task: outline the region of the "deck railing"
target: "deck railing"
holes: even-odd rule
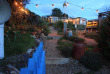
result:
[[[34,57],[30,58],[29,57],[28,66],[27,68],[21,68],[20,70],[20,74],[45,74],[45,51],[43,51],[43,42],[41,42],[36,50],[33,54],[33,56]]]

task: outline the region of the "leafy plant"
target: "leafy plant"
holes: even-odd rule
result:
[[[60,39],[59,39],[57,43],[58,43],[57,49],[60,50],[65,57],[71,57],[72,56],[72,52],[73,48],[72,50],[73,42],[67,41],[62,41],[66,39],[62,38]]]
[[[92,70],[96,71],[100,69],[102,65],[100,58],[100,56],[98,54],[90,52],[86,52],[84,56],[80,59],[80,62],[85,66]]]
[[[6,57],[7,56],[11,56],[20,54],[24,52],[26,52],[27,49],[31,48],[33,48],[31,47],[35,45],[34,40],[32,37],[31,38],[29,33],[25,34],[22,34],[18,39],[17,37],[15,41],[9,41],[4,43],[5,48],[4,46],[5,52]]]

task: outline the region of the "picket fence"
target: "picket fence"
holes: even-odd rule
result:
[[[21,68],[20,70],[20,74],[45,74],[45,51],[43,51],[43,42],[41,42],[36,50],[33,54],[33,56],[34,57],[30,58],[29,57],[28,66],[27,68]]]

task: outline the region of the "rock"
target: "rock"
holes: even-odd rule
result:
[[[7,65],[7,68],[6,73],[9,74],[19,74],[19,73],[18,69],[10,65]]]
[[[28,49],[27,52],[29,54],[35,49]]]
[[[40,39],[36,39],[36,44],[38,47],[41,42],[41,40]]]

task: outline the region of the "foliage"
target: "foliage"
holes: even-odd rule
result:
[[[49,27],[45,27],[42,32],[42,34],[43,32],[45,36],[46,35],[47,36],[50,32],[50,31]]]
[[[55,28],[63,30],[63,22],[61,21],[59,21],[55,23]]]
[[[80,62],[90,69],[96,71],[100,69],[102,65],[100,57],[98,54],[90,52],[86,52],[84,56],[80,59]]]
[[[102,54],[106,57],[104,58],[110,59],[110,12],[105,18],[104,17],[102,21],[101,21],[99,33],[98,41],[98,45],[101,49],[102,47]]]
[[[75,27],[75,26],[72,22],[68,22],[67,27],[72,30],[76,30]]]
[[[67,41],[62,41],[66,39],[62,38],[58,40],[57,45],[58,43],[57,49],[60,50],[65,57],[71,57],[72,56],[72,52],[73,48],[72,50],[73,42]]]
[[[56,8],[52,9],[52,16],[62,17],[60,16],[62,16],[62,12],[59,8]]]
[[[29,33],[28,33],[26,34],[21,34],[19,38],[18,36],[15,41],[7,41],[5,40],[4,46],[5,46],[4,50],[5,48],[5,55],[7,56],[11,56],[23,53],[24,51],[25,53],[27,48],[28,49],[35,45],[34,43],[34,39],[32,37],[31,38]]]
[[[72,36],[67,38],[65,39],[67,39],[74,42],[84,42],[85,40],[76,36]]]
[[[85,30],[86,25],[77,25],[77,29],[80,30]]]

